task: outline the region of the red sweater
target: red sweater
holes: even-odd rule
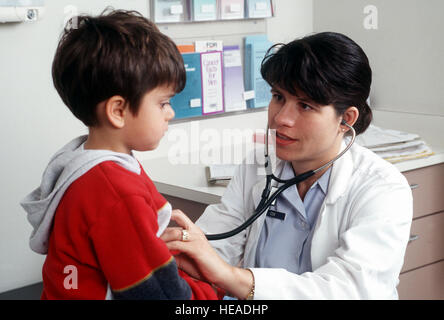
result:
[[[163,241],[156,236],[158,229],[157,214],[168,202],[159,194],[151,180],[142,169],[140,175],[130,172],[114,162],[106,161],[94,167],[72,183],[63,196],[57,208],[49,241],[48,255],[43,267],[43,280],[44,288],[41,299],[106,299],[108,285],[115,299],[217,299],[216,295],[209,284],[193,280],[183,272],[179,273],[174,259]]]

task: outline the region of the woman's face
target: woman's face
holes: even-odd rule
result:
[[[313,103],[303,92],[297,90],[297,97],[284,90],[276,86],[272,88],[272,98],[269,105],[268,118],[270,129],[276,129],[276,155],[281,159],[287,161],[291,161],[296,173],[300,173],[318,168],[336,156],[339,151],[343,134],[340,127],[341,117],[338,117],[333,106],[329,105],[326,106]]]

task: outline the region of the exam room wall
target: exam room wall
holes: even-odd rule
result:
[[[444,1],[440,0],[371,0],[313,0],[313,24],[315,32],[328,31],[341,32],[349,36],[361,45],[368,56],[373,70],[373,80],[371,96],[371,106],[377,110],[402,113],[413,115],[417,114],[440,119],[444,125],[444,107],[443,103],[444,79],[442,75],[444,71],[444,42],[442,41]],[[377,7],[378,21],[377,29],[366,30],[363,24],[364,18],[369,15],[364,12],[364,8],[369,5]],[[442,133],[435,132],[442,137]]]
[[[148,0],[111,0],[101,1],[79,0],[46,0],[46,14],[43,19],[35,23],[0,24],[0,85],[2,120],[0,128],[1,163],[0,170],[0,293],[41,281],[41,268],[45,257],[34,253],[29,249],[28,240],[32,230],[26,219],[26,215],[19,205],[19,201],[39,184],[43,171],[54,152],[73,137],[87,133],[79,121],[75,120],[61,101],[53,87],[50,71],[52,60],[65,17],[64,8],[69,5],[75,6],[79,12],[100,13],[108,4],[115,8],[134,9],[146,14],[148,10]],[[312,0],[277,0],[276,6],[277,12],[276,17],[265,22],[264,30],[273,42],[286,41],[313,32],[313,23]],[[254,127],[262,124],[266,116],[266,110],[250,114],[216,118],[198,122],[201,128],[211,127],[222,130],[228,125],[234,128],[243,128],[247,124]],[[167,154],[170,144],[165,138],[156,153],[139,153],[139,157],[161,156]],[[174,128],[189,128],[189,123],[170,124],[170,130]],[[239,31],[243,26],[239,21]],[[234,39],[229,35],[226,39]]]

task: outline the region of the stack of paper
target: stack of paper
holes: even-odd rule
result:
[[[426,157],[434,154],[428,145],[421,139],[419,135],[388,129],[383,129],[373,125],[370,125],[368,129],[362,134],[356,138],[356,142],[361,145],[368,148],[386,160],[392,163],[400,162],[402,161]]]
[[[236,169],[238,165],[234,164],[212,164],[214,165],[207,166],[206,169],[207,175],[207,179],[208,181],[213,183],[217,181],[224,180],[230,180],[233,176]]]

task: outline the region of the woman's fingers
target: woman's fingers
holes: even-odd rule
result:
[[[188,256],[193,256],[193,248],[188,244],[180,240],[179,241],[175,240],[176,241],[172,241],[166,242],[166,245],[170,251],[178,251],[190,255]]]
[[[168,242],[172,241],[181,240],[182,236],[182,231],[183,229],[179,227],[168,227],[170,228],[166,228],[162,235],[160,237],[164,242]]]
[[[176,209],[174,209],[173,211],[172,209],[172,214],[171,219],[175,221],[180,226],[185,229],[189,229],[192,225],[194,225],[192,221],[180,210]]]

